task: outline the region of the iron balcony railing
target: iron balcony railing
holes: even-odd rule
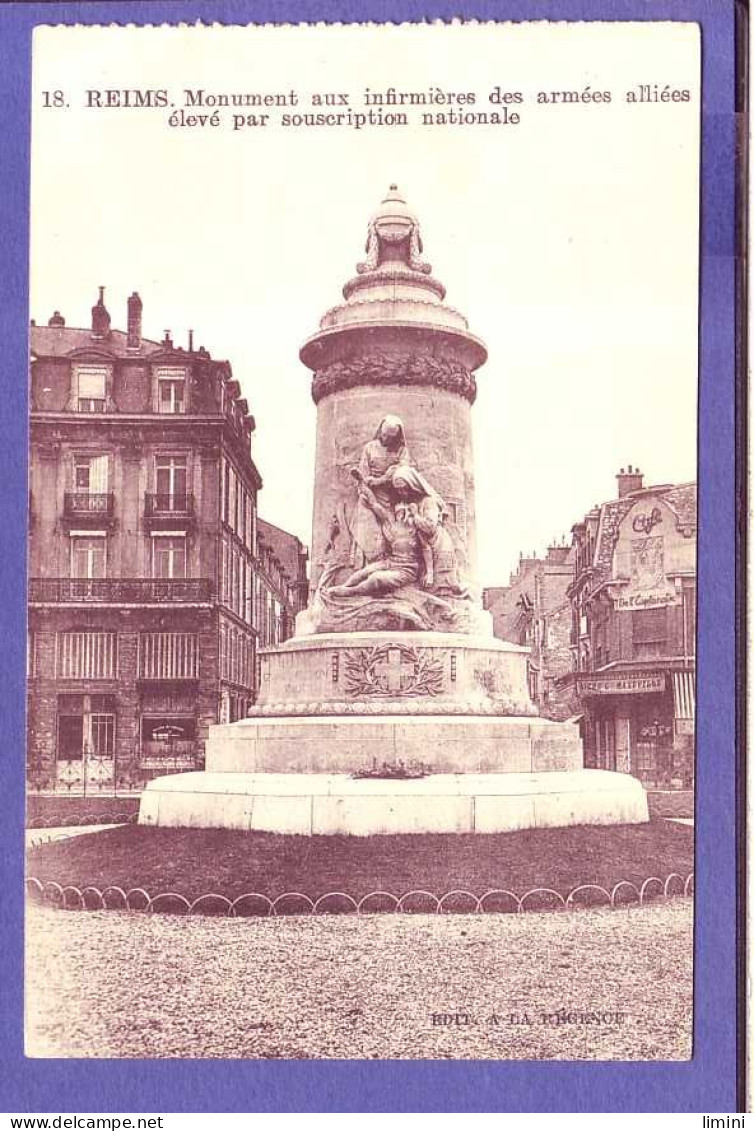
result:
[[[194,510],[194,496],[189,493],[154,493],[150,492],[145,494],[145,516],[152,517],[170,515],[193,516]]]
[[[31,578],[29,585],[29,599],[31,603],[157,604],[192,603],[206,603],[211,601],[213,596],[212,579],[204,578],[179,579],[103,578]]]
[[[77,492],[65,492],[64,499],[64,512],[68,517],[91,516],[111,517],[114,509],[114,498],[113,493],[100,493],[76,491]]]

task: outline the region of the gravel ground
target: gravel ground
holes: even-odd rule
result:
[[[645,907],[522,915],[402,915],[289,917],[241,920],[109,912],[64,912],[30,905],[27,920],[27,1055],[39,1057],[257,1058],[687,1059],[691,1054],[693,901],[681,898]],[[433,1014],[453,1015],[450,1024],[433,1023]]]

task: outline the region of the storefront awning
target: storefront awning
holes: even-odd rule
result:
[[[673,695],[674,701],[674,713],[676,719],[695,719],[695,690],[694,673],[690,671],[672,672]]]

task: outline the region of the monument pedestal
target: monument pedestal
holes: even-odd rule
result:
[[[320,634],[294,639],[261,653],[260,697],[247,719],[211,728],[206,751],[206,770],[211,773],[298,774],[360,774],[382,770],[438,774],[564,771],[582,768],[581,744],[576,726],[539,719],[528,695],[526,679],[527,650],[497,639],[431,632],[365,632]]]
[[[642,823],[648,819],[646,796],[639,782],[626,774],[584,769],[578,727],[537,717],[526,690],[526,649],[502,641],[441,633],[386,633],[327,634],[295,639],[263,653],[261,698],[248,719],[211,728],[204,771],[159,778],[149,783],[142,797],[139,823],[171,827],[217,827],[305,835],[366,835],[441,832],[487,833],[578,824]]]

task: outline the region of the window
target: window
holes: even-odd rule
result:
[[[199,673],[199,665],[197,635],[193,633],[180,633],[158,632],[156,633],[141,633],[139,647],[139,677],[145,679],[196,679]]]
[[[71,577],[81,579],[89,579],[104,578],[106,574],[106,540],[104,536],[93,536],[71,535]]]
[[[529,695],[533,702],[537,702],[538,686],[538,669],[529,663],[527,663],[527,679]]]
[[[235,546],[232,547],[232,574],[231,597],[231,607],[234,612],[238,612],[239,606],[240,578],[240,563],[238,551]]]
[[[196,733],[196,720],[189,715],[171,715],[142,717],[142,732],[143,752],[148,755],[162,754],[163,756],[171,754],[178,756],[186,752],[186,746],[190,747],[190,752],[193,756]],[[153,744],[150,748],[145,748],[146,743]]]
[[[70,762],[82,762],[85,756],[103,759],[112,759],[114,755],[115,721],[115,706],[113,697],[106,695],[61,695],[58,700],[58,743],[57,756],[59,761]]]
[[[225,625],[221,623],[220,634],[221,679],[246,687],[250,687],[253,673],[253,642],[243,631],[231,625]]]
[[[91,715],[91,749],[94,756],[102,758],[113,758],[114,747],[115,718],[113,714],[97,713]]]
[[[74,488],[76,493],[105,494],[108,490],[108,457],[104,455],[92,456],[76,456],[74,463]]]
[[[667,607],[637,610],[632,611],[634,656],[638,659],[653,659],[662,656],[666,648],[667,640]]]
[[[64,679],[115,679],[117,668],[117,636],[115,632],[92,631],[70,631],[59,633],[57,639],[57,677]]]
[[[611,770],[615,770],[616,766],[615,724],[612,718],[597,720],[595,729],[596,737],[597,761],[597,768]]]
[[[83,714],[73,715],[65,715],[61,713],[58,720],[58,759],[64,761],[80,761],[83,757],[83,737],[84,721]]]
[[[695,656],[696,630],[696,590],[694,585],[688,586],[684,585],[682,593],[682,609],[684,640],[684,655],[689,656]]]
[[[252,623],[253,611],[253,574],[251,565],[248,561],[246,564],[246,595],[245,606],[243,612],[243,618],[250,624]]]
[[[230,575],[230,547],[226,537],[224,535],[222,546],[222,582],[221,599],[222,603],[227,605],[229,603],[230,583],[229,577]]]
[[[231,469],[230,482],[229,521],[233,530],[237,530],[237,507],[238,481],[235,471]]]
[[[246,502],[246,519],[245,526],[246,536],[245,543],[250,552],[254,553],[253,530],[253,509],[252,496],[247,493]]]
[[[156,473],[155,477],[158,509],[163,510],[185,510],[187,502],[187,460],[185,456],[170,456],[156,458]]]
[[[76,389],[76,404],[79,412],[104,412],[106,404],[106,386],[108,371],[106,366],[78,366],[75,373]]]
[[[164,414],[183,414],[185,410],[185,383],[186,373],[184,369],[178,368],[158,368],[157,377],[158,412]]]
[[[153,577],[163,579],[180,579],[187,577],[186,566],[186,542],[184,537],[160,536],[153,537]]]
[[[665,606],[660,608],[636,610],[632,611],[633,625],[633,638],[635,644],[656,643],[664,643],[667,636],[667,610]]]
[[[230,467],[228,463],[224,461],[223,470],[223,521],[229,525],[230,491]]]

